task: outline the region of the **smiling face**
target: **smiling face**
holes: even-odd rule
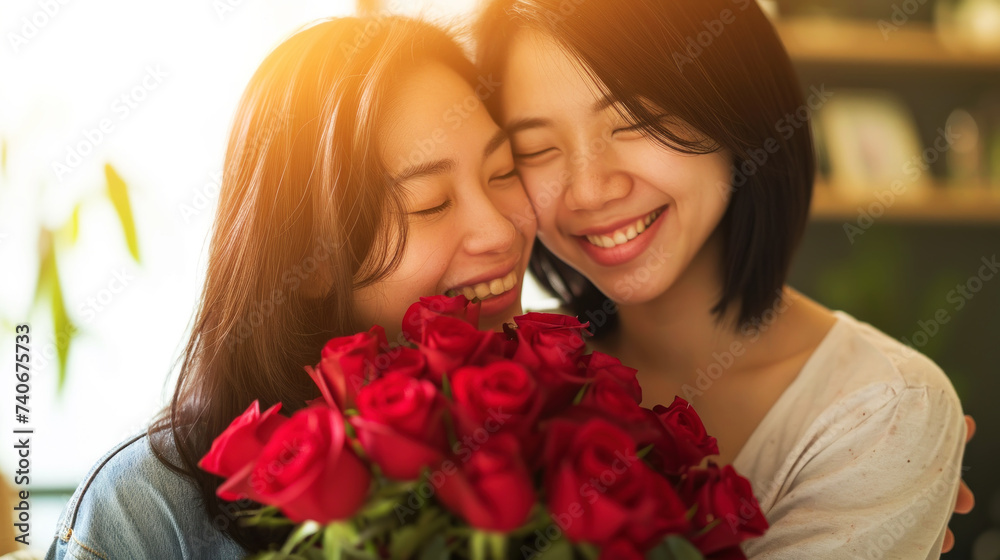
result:
[[[620,304],[641,303],[661,295],[678,280],[715,230],[728,206],[731,180],[730,157],[724,150],[702,155],[687,155],[665,147],[626,121],[586,75],[582,66],[549,36],[524,28],[511,41],[504,76],[502,107],[504,126],[509,131],[517,165],[538,219],[538,237],[555,255],[585,275],[606,295]]]
[[[514,166],[507,137],[492,119],[471,87],[455,72],[435,61],[413,69],[395,81],[378,134],[380,157],[404,194],[409,229],[400,265],[383,280],[355,292],[355,307],[365,323],[383,325],[391,337],[397,335],[404,311],[422,296],[443,294],[450,290],[483,300],[479,328],[494,329],[521,312],[520,291],[535,235],[534,217]]]

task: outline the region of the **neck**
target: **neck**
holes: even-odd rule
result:
[[[705,357],[726,350],[738,338],[728,314],[721,322],[712,311],[722,291],[722,269],[723,239],[717,230],[709,239],[676,281],[665,291],[654,299],[643,303],[619,305],[620,328],[609,344],[626,365],[682,382],[696,369],[705,367]]]

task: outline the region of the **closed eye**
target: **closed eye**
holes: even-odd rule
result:
[[[505,180],[510,179],[518,175],[516,167],[513,170],[503,175],[498,176],[491,178],[491,181],[500,180]]]
[[[523,154],[514,153],[513,155],[515,159],[526,159],[536,157],[546,153],[555,149],[556,148],[549,148],[544,150],[538,151],[533,153]]]
[[[437,214],[444,211],[450,207],[452,203],[450,199],[440,205],[435,207],[423,210],[412,212],[409,214],[424,216]]]
[[[634,125],[626,127],[618,128],[613,130],[612,133],[627,132],[641,131],[646,128],[646,125],[638,124],[639,125]]]

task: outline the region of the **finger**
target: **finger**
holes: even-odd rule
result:
[[[947,529],[942,548],[942,553],[947,553],[953,548],[954,544],[954,536],[951,530]]]
[[[968,443],[969,440],[971,440],[976,431],[976,424],[974,419],[970,415],[966,415],[965,417],[967,428],[967,437],[966,442]]]
[[[961,482],[956,501],[955,512],[961,514],[967,514],[974,508],[975,502],[974,496],[971,490],[963,480]]]

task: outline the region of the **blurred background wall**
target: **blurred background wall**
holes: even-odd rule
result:
[[[139,430],[170,396],[178,357],[203,278],[206,244],[215,208],[226,133],[243,86],[268,51],[302,25],[316,18],[353,13],[355,1],[180,0],[156,5],[124,1],[8,0],[0,13],[0,317],[4,357],[14,345],[14,326],[29,322],[32,332],[31,427],[35,429],[32,454],[32,543],[46,549],[62,506],[93,463],[116,442]],[[871,323],[930,356],[948,373],[980,430],[967,450],[965,475],[979,500],[974,513],[953,520],[958,545],[948,558],[1000,559],[999,406],[996,358],[1000,335],[1000,277],[981,278],[982,265],[1000,251],[1000,0],[785,0],[764,2],[797,67],[810,103],[786,121],[791,125],[813,118],[821,166],[811,223],[790,283],[811,297]],[[442,23],[456,23],[475,9],[476,0],[361,0],[362,9],[424,16]],[[534,288],[525,294],[525,306],[550,309],[551,303]],[[0,447],[10,449],[13,414],[3,413]],[[0,453],[0,469],[7,478],[14,468],[13,453]],[[0,387],[5,404],[14,398],[12,382]]]

